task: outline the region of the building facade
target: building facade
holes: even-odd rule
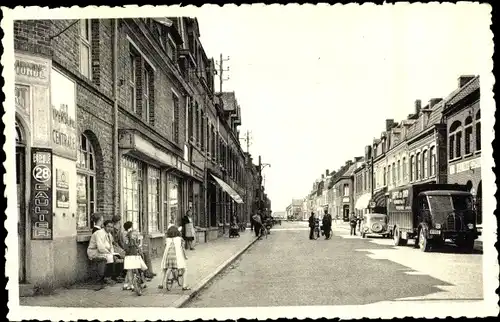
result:
[[[458,79],[458,89],[455,95],[449,99],[443,112],[445,118],[448,143],[447,147],[448,165],[448,183],[456,183],[468,186],[475,199],[475,204],[478,214],[477,222],[478,228],[482,229],[482,192],[481,169],[481,125],[480,102],[480,81],[479,76],[463,76]]]
[[[169,224],[180,224],[183,214],[192,209],[200,243],[215,238],[231,213],[242,217],[246,190],[245,157],[239,144],[237,126],[241,124],[240,108],[227,107],[214,90],[214,63],[206,56],[199,40],[199,27],[195,18],[152,19],[123,19],[45,20],[18,21],[14,22],[16,118],[16,155],[19,229],[19,282],[54,287],[85,279],[88,273],[87,247],[92,227],[89,215],[100,212],[107,219],[120,213],[123,221],[130,221],[144,236],[149,252],[153,258],[163,253],[165,230]],[[218,185],[215,189],[205,188],[214,182]]]

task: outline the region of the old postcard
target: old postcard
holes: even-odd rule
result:
[[[6,229],[9,319],[92,320],[174,320],[254,318],[297,318],[481,317],[498,315],[498,265],[495,247],[496,231],[492,145],[495,104],[493,97],[491,7],[478,3],[435,4],[335,5],[159,6],[97,7],[48,9],[37,7],[2,8],[5,111]]]

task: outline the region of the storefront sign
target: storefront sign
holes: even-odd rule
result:
[[[76,94],[75,83],[65,76],[56,70],[52,69],[51,90],[52,105],[51,108],[52,130],[52,147],[55,154],[72,159],[76,159],[77,147],[77,143],[76,106]]]
[[[50,149],[36,148],[35,147],[31,149],[32,153],[32,162],[31,199],[31,240],[52,240],[53,236],[52,207],[52,153]]]
[[[341,200],[345,203],[347,203],[351,200],[350,199],[349,197],[345,197]]]
[[[63,170],[59,169],[56,169],[56,207],[59,208],[69,208],[69,186],[68,181],[69,175],[68,171]]]
[[[451,174],[460,173],[468,170],[472,170],[478,168],[482,167],[481,166],[480,158],[475,158],[471,160],[467,160],[456,164],[449,165],[449,174]]]
[[[411,210],[411,205],[408,203],[410,202],[408,197],[409,195],[409,191],[408,189],[405,189],[401,190],[391,191],[389,195],[387,207],[391,210]]]
[[[33,82],[38,83],[48,83],[50,75],[49,76],[50,68],[50,61],[39,57],[29,56],[16,53],[15,67],[15,71],[16,79],[21,79],[29,83]]]

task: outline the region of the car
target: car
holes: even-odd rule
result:
[[[390,232],[388,229],[388,215],[381,213],[368,213],[363,216],[363,220],[361,230],[361,234],[362,238],[366,238],[366,234],[374,234],[381,235],[384,237],[390,237]]]

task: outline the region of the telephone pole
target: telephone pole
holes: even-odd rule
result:
[[[246,151],[248,155],[249,153],[249,149],[251,137],[250,139],[250,133],[247,129],[246,134],[243,138],[239,138],[242,140],[246,142]]]
[[[226,78],[223,77],[224,72],[228,72],[229,71],[229,67],[226,68],[228,69],[224,69],[224,62],[226,62],[230,60],[230,59],[229,55],[226,59],[223,59],[223,56],[221,52],[219,62],[217,63],[219,68],[219,73],[220,87],[219,92],[222,93],[222,88],[223,82],[228,80],[230,79],[229,76]]]

